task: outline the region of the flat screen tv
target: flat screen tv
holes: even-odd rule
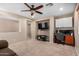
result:
[[[42,29],[48,29],[49,27],[48,23],[46,22],[44,23],[38,23],[38,29],[44,30]]]

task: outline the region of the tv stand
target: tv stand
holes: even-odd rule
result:
[[[48,36],[46,35],[37,35],[37,40],[44,41],[48,41]]]

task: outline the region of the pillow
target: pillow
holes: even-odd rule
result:
[[[5,48],[9,47],[8,46],[8,42],[5,40],[0,40],[0,49]]]

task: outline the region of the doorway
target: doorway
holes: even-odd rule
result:
[[[31,39],[31,21],[27,21],[27,35],[28,39]]]

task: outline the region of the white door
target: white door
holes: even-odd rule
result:
[[[27,33],[28,39],[31,39],[31,23],[29,21],[27,24]]]

